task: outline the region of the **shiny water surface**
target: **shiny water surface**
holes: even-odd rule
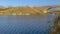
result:
[[[0,16],[0,34],[49,34],[51,29],[53,25],[53,21],[55,16],[53,15],[45,15],[43,16]]]

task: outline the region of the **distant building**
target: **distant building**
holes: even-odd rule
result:
[[[44,13],[48,13],[48,11],[44,11]]]
[[[48,10],[50,13],[53,13],[60,16],[60,8],[52,8]]]
[[[60,11],[60,8],[52,8],[48,10],[51,12],[55,12]]]

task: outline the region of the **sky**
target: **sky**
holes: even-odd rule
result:
[[[56,5],[60,5],[60,0],[0,0],[0,6],[47,6]]]

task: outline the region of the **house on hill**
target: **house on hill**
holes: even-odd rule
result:
[[[59,17],[60,15],[60,8],[52,8],[47,11],[49,12],[54,13],[58,15]]]

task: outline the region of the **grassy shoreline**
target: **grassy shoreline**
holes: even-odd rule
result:
[[[60,24],[59,26],[60,22],[60,17],[58,16],[54,21],[54,25],[51,30],[51,34],[60,34]]]

